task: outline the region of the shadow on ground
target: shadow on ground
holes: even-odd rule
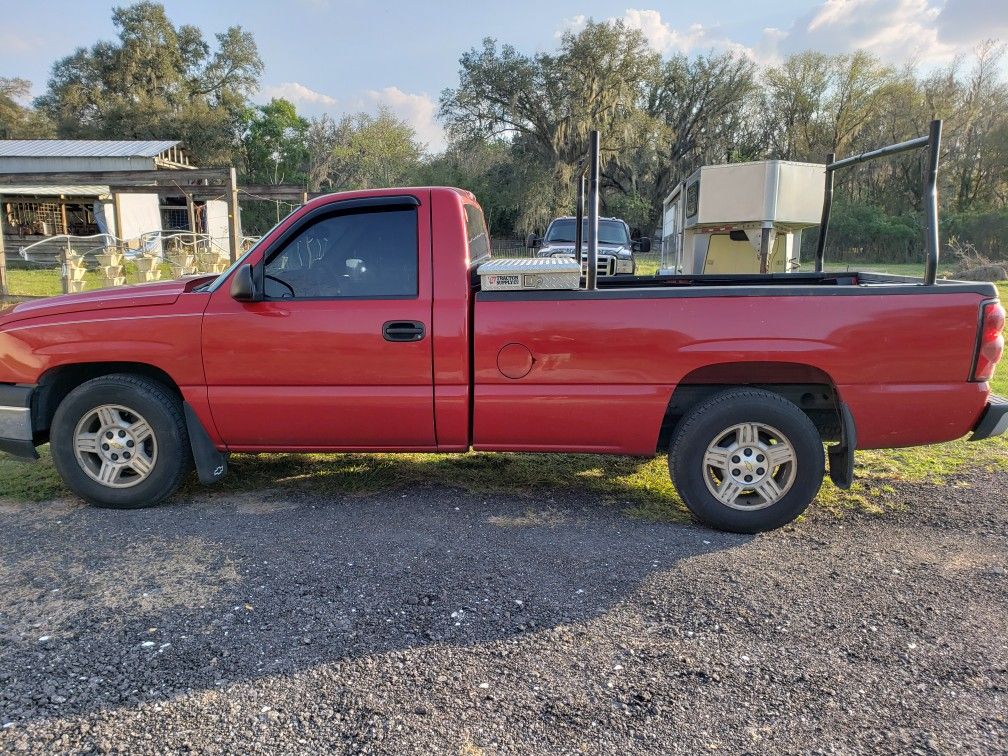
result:
[[[367,496],[325,496],[314,485],[308,490],[225,491],[193,495],[184,503],[148,510],[118,512],[85,507],[69,499],[37,504],[7,502],[0,509],[0,526],[6,535],[0,547],[0,581],[7,587],[0,608],[0,716],[6,721],[61,717],[179,695],[386,652],[435,644],[467,646],[593,619],[631,595],[651,573],[696,555],[745,544],[745,537],[714,533],[690,525],[659,523],[631,517],[588,493],[529,496],[475,495],[432,485]],[[261,473],[276,483],[283,480],[267,465]]]

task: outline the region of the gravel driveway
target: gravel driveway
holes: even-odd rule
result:
[[[113,513],[66,501],[43,504],[0,503],[0,752],[359,752],[425,753],[910,752],[1008,752],[1008,484],[1003,475],[980,474],[942,487],[897,485],[884,515],[835,517],[820,511],[789,529],[757,537],[723,535],[691,525],[642,522],[582,491],[533,499],[425,488],[332,499],[276,491],[242,495],[209,493],[160,509]]]

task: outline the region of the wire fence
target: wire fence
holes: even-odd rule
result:
[[[110,234],[83,236],[60,235],[33,242],[7,255],[8,292],[11,297],[38,297],[177,278],[182,276],[223,272],[230,263],[230,251],[227,239],[192,232],[163,230],[145,233],[133,239],[121,240]],[[496,238],[492,240],[492,256],[499,258],[519,258],[535,256],[536,250],[526,247],[524,239]],[[649,253],[634,253],[638,275],[650,275],[659,268],[660,252],[653,248]],[[259,237],[242,237],[242,251],[249,249]]]
[[[153,231],[125,241],[107,233],[85,236],[61,235],[50,237],[25,245],[7,256],[8,295],[12,297],[39,297],[133,284],[172,279],[190,275],[220,273],[231,263],[229,240],[185,231]],[[248,249],[257,239],[253,237],[242,237],[242,249]]]

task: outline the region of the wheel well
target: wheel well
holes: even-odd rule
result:
[[[667,451],[674,431],[680,420],[693,406],[720,391],[736,387],[758,388],[778,394],[794,404],[811,419],[824,441],[838,441],[841,437],[841,423],[839,413],[839,398],[832,380],[826,373],[813,367],[795,363],[756,362],[752,363],[730,363],[706,366],[686,375],[673,392],[664,416],[655,451]]]
[[[59,405],[72,390],[86,381],[102,376],[122,373],[142,376],[157,382],[181,398],[181,393],[177,385],[169,375],[159,368],[143,363],[117,362],[103,362],[101,363],[84,363],[60,366],[47,371],[41,378],[33,395],[32,410],[32,418],[37,441],[46,439],[52,420]]]

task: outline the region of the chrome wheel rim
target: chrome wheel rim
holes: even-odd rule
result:
[[[784,434],[772,426],[751,422],[734,425],[717,434],[708,447],[703,458],[703,477],[709,491],[720,503],[734,509],[749,511],[762,509],[778,502],[788,491],[796,479],[797,457],[794,447]]]
[[[74,438],[75,456],[82,470],[93,480],[104,486],[112,488],[128,488],[139,484],[149,477],[157,462],[157,443],[151,425],[136,411],[120,405],[102,405],[85,414],[76,427]]]

